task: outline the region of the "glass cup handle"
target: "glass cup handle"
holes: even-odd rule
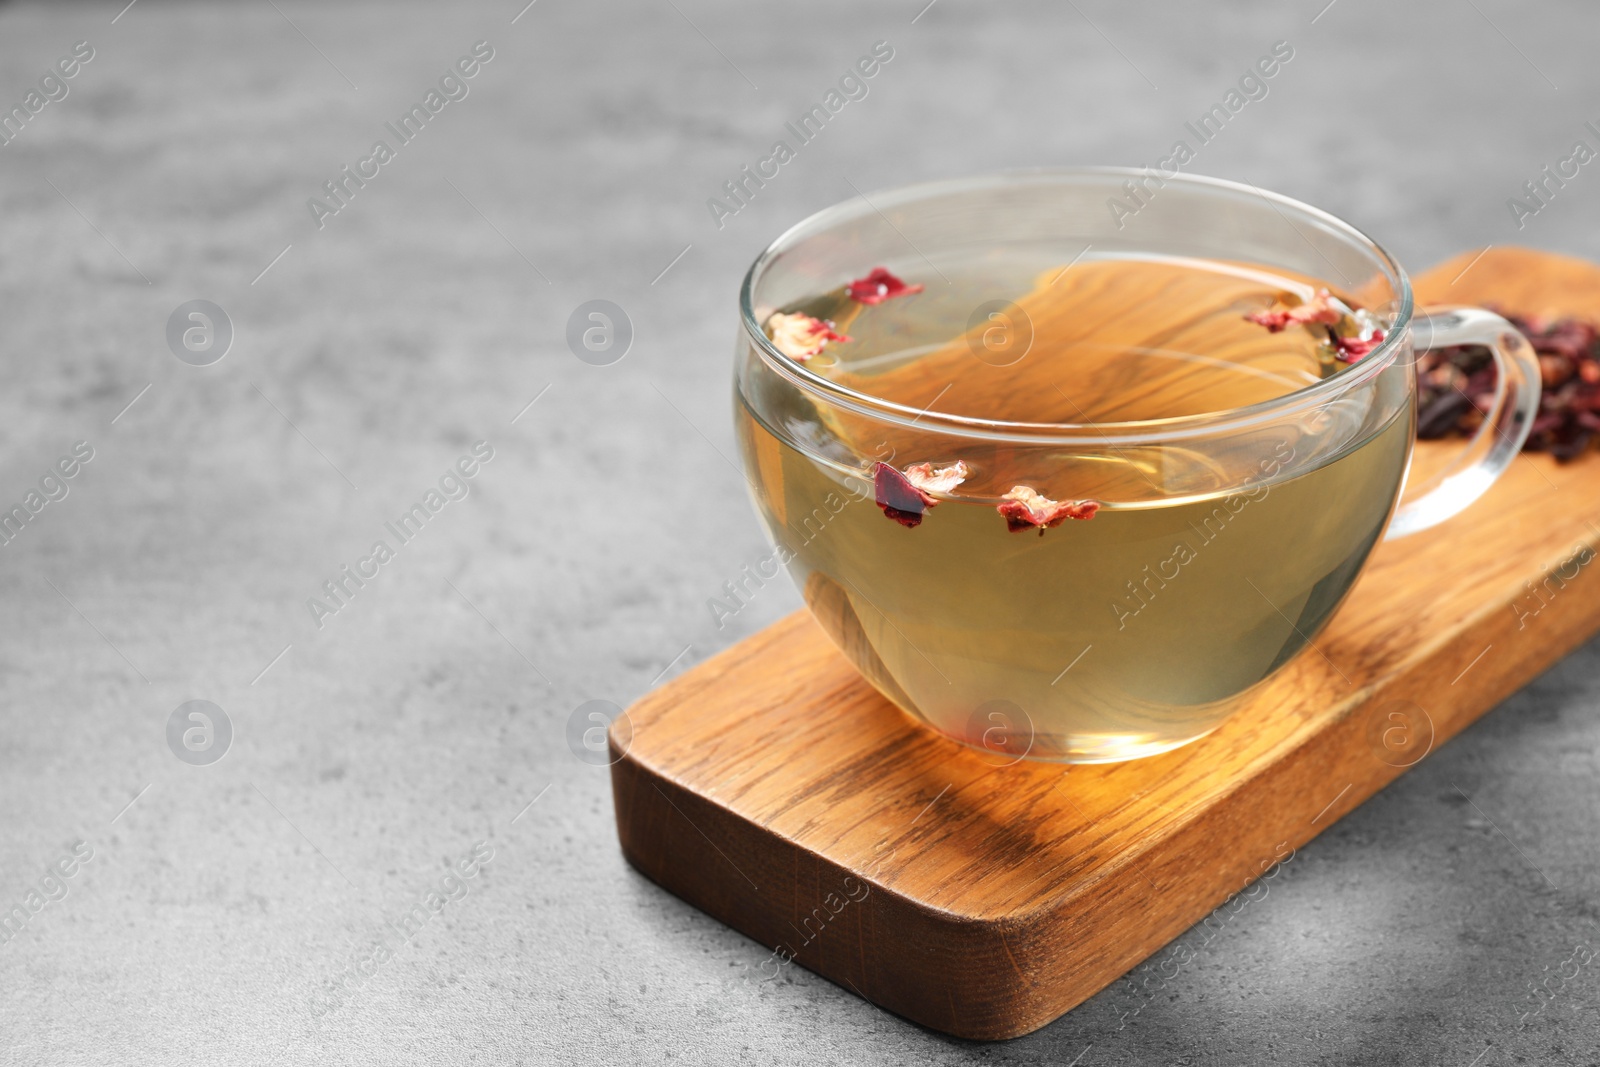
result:
[[[1456,515],[1478,499],[1514,460],[1531,430],[1539,405],[1541,375],[1537,357],[1525,337],[1505,318],[1477,307],[1434,307],[1417,315],[1412,324],[1415,352],[1456,345],[1480,345],[1490,348],[1498,370],[1495,400],[1477,433],[1439,476],[1432,488],[1398,508],[1385,534],[1386,541],[1404,537],[1436,525]]]

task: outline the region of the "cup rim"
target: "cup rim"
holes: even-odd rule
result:
[[[908,427],[983,440],[1038,444],[1043,443],[1147,444],[1243,430],[1320,406],[1375,377],[1394,361],[1409,330],[1414,310],[1412,287],[1404,268],[1375,240],[1348,222],[1307,203],[1245,183],[1183,172],[1161,178],[1165,182],[1259,196],[1281,214],[1286,207],[1346,237],[1379,260],[1395,284],[1400,302],[1382,343],[1359,362],[1340,373],[1266,401],[1217,411],[1158,419],[1097,422],[1019,422],[983,419],[909,407],[844,386],[820,375],[778,350],[754,316],[753,293],[761,275],[773,259],[803,238],[852,217],[935,196],[1012,184],[1044,184],[1082,177],[1102,177],[1121,180],[1146,176],[1146,169],[1110,166],[1082,166],[1013,170],[909,184],[845,200],[813,214],[788,228],[763,249],[744,276],[739,298],[742,329],[769,368],[803,391],[824,396],[831,403],[868,417]]]

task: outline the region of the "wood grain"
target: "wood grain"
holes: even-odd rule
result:
[[[1301,846],[1600,628],[1600,600],[1590,559],[1600,536],[1600,460],[1590,456],[1564,466],[1530,454],[1463,516],[1437,529],[1379,547],[1350,598],[1316,642],[1215,733],[1175,752],[1126,764],[1070,767],[1029,761],[1008,765],[925,730],[869,687],[804,612],[791,616],[646,695],[613,727],[613,787],[621,846],[632,865],[669,890],[800,964],[910,1020],[966,1038],[1007,1038],[1041,1027],[1112,982],[1250,883],[1290,848]],[[1600,266],[1526,250],[1502,248],[1456,258],[1416,279],[1419,303],[1491,303],[1518,313],[1579,315],[1600,321]]]
[[[974,326],[958,338],[902,367],[875,374],[832,373],[839,384],[914,406],[937,394],[936,411],[1024,422],[1105,422],[1200,414],[1271,399],[1303,382],[1305,364],[1316,365],[1312,333],[1272,334],[1245,319],[1245,313],[1271,307],[1273,297],[1297,283],[1307,296],[1321,286],[1315,279],[1287,272],[1269,274],[1245,264],[1232,264],[1237,274],[1160,260],[1089,259],[1074,265],[1066,282],[1060,269],[1045,270],[1015,306],[1010,332],[1030,337],[1027,355],[1004,350],[987,355],[994,363],[979,361],[987,325]],[[1127,359],[1128,352],[1206,354],[1261,373],[1259,378],[1243,375],[1195,375],[1190,359]],[[1335,292],[1349,303],[1350,293]]]
[[[992,327],[982,322],[910,363],[890,369],[852,372],[848,363],[823,371],[832,381],[865,394],[938,413],[1037,423],[1103,423],[1202,414],[1271,400],[1314,381],[1320,364],[1330,372],[1337,364],[1319,359],[1317,337],[1305,329],[1273,334],[1246,319],[1247,313],[1272,307],[1277,297],[1294,286],[1302,300],[1323,286],[1315,279],[1285,271],[1268,273],[1241,263],[1200,271],[1187,262],[1110,258],[1075,263],[1066,282],[1059,267],[1041,272],[1032,289],[1003,313],[1009,347],[991,351],[983,339]],[[925,427],[900,427],[832,405],[820,405],[816,413],[833,434],[862,454],[926,455],[937,448]],[[906,304],[903,309],[948,325],[952,306],[969,311],[981,295],[959,286],[932,305]],[[982,486],[970,480],[963,492],[1004,493],[1018,480],[1027,481],[1009,454],[1007,461],[978,464],[979,469],[1009,469],[1004,484]],[[1194,374],[1194,353],[1229,363],[1234,374]],[[830,312],[842,328],[864,333],[852,317],[862,306],[846,299],[844,310]],[[964,456],[982,456],[987,450],[969,443]],[[1074,471],[1070,481],[1079,486],[1090,471]],[[1349,292],[1334,292],[1348,303],[1358,302]],[[884,344],[867,337],[869,352]],[[1107,486],[1099,495],[1118,493]]]

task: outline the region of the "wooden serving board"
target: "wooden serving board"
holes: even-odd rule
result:
[[[996,1039],[1023,1035],[1060,1016],[1148,957],[1191,925],[1600,629],[1599,567],[1586,566],[1600,538],[1600,459],[1589,455],[1565,466],[1526,453],[1470,511],[1437,529],[1378,547],[1353,593],[1322,636],[1231,719],[1205,739],[1161,756],[1115,765],[1073,766],[1024,761],[1010,765],[937,736],[875,693],[804,613],[794,614],[646,695],[612,726],[612,780],[620,842],[630,863],[668,890],[776,951],[763,970],[775,975],[789,958],[905,1018],[965,1038]],[[1569,314],[1600,320],[1600,266],[1516,248],[1452,259],[1416,280],[1419,303],[1485,303],[1525,314]],[[1419,463],[1435,461],[1460,442],[1419,445]]]

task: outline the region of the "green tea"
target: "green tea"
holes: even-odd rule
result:
[[[882,427],[791,391],[746,386],[737,399],[739,436],[760,514],[818,620],[871,681],[890,698],[950,736],[990,750],[1083,762],[1126,759],[1174,748],[1213,728],[1246,692],[1310,643],[1343,598],[1385,526],[1411,450],[1413,416],[1407,404],[1380,418],[1374,403],[1329,404],[1288,435],[1251,442],[1254,477],[1242,485],[1214,454],[1177,442],[1109,449],[1021,448],[975,436],[940,442],[934,455],[913,426]],[[1244,316],[1312,283],[1235,265],[1175,260],[1103,259],[1078,262],[1054,280],[1034,262],[949,266],[918,296],[853,307],[838,293],[823,293],[792,306],[829,315],[852,340],[829,344],[807,368],[863,393],[938,414],[1026,423],[1164,419],[1257,405],[1347,370],[1314,329],[1266,332]],[[876,464],[946,466],[959,461],[964,478],[912,521],[897,521],[872,477]],[[971,309],[998,301],[1029,318],[1029,349],[1010,363],[1003,345],[962,362],[972,334]],[[1012,490],[1026,485],[1046,497],[1094,500],[1093,516],[1036,527],[1000,515]]]

